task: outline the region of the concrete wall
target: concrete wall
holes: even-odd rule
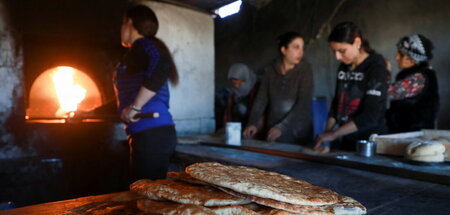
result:
[[[221,20],[216,20],[216,32],[217,36],[216,47],[216,84],[217,88],[225,86],[227,69],[233,62],[245,62],[258,71],[277,55],[275,44],[276,36],[288,30],[296,30],[303,34],[306,40],[305,56],[313,65],[315,76],[315,96],[325,96],[330,100],[334,94],[335,76],[338,63],[329,49],[326,39],[332,27],[342,21],[352,21],[361,27],[365,36],[370,42],[372,47],[392,62],[394,76],[398,71],[394,57],[396,52],[395,44],[401,36],[416,33],[420,33],[431,39],[435,43],[434,58],[431,63],[437,73],[439,81],[441,101],[441,109],[439,113],[438,128],[443,129],[450,129],[450,100],[446,98],[450,97],[450,72],[450,60],[450,43],[448,39],[450,32],[448,25],[450,21],[450,2],[445,0],[432,0],[428,1],[412,0],[399,0],[395,1],[383,0],[349,0],[345,1],[333,0],[324,1],[314,0],[273,0],[262,8],[257,9],[245,3],[240,14]],[[340,2],[344,2],[334,17],[330,16]],[[322,34],[317,35],[322,27]]]
[[[174,117],[177,131],[181,135],[199,133],[208,133],[214,131],[213,94],[214,90],[214,24],[213,19],[210,15],[176,6],[152,1],[140,1],[154,10],[159,20],[160,26],[157,36],[165,42],[172,54],[180,76],[180,85],[171,88],[171,95],[170,110]]]
[[[8,128],[9,120],[21,110],[23,91],[22,81],[23,77],[22,69],[23,61],[21,50],[18,45],[13,31],[11,27],[8,10],[5,6],[3,0],[0,0],[0,81],[1,79],[0,89],[0,158],[6,158],[22,156],[25,152],[27,148],[22,148],[15,144],[15,137],[11,131],[11,127]]]

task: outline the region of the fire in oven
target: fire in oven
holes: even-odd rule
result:
[[[84,72],[69,66],[59,66],[48,69],[39,75],[34,81],[31,87],[29,95],[28,106],[25,117],[27,122],[52,123],[82,122],[91,121],[98,121],[108,119],[113,119],[117,116],[110,114],[99,114],[94,111],[98,108],[104,106],[102,98],[101,92],[95,82]]]

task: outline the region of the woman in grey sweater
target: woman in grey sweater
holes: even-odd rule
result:
[[[278,37],[278,46],[281,56],[265,69],[265,74],[256,98],[252,108],[248,124],[244,131],[244,138],[253,138],[258,131],[257,124],[266,111],[267,115],[266,129],[268,129],[266,137],[267,141],[273,141],[291,143],[306,144],[311,140],[312,136],[311,109],[310,105],[312,97],[313,85],[313,76],[310,64],[303,60],[303,51],[304,41],[300,34],[296,32],[288,32]]]

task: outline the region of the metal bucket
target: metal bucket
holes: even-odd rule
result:
[[[357,142],[357,154],[364,157],[371,157],[375,155],[376,144],[377,143],[373,141],[361,140]]]

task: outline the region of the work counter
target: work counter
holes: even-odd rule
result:
[[[298,145],[254,140],[243,140],[240,146],[225,144],[221,137],[207,136],[202,137],[190,138],[181,138],[180,142],[200,144],[200,145],[211,146],[226,148],[231,148],[248,151],[258,152],[266,154],[274,155],[317,162],[326,164],[335,165],[359,169],[391,175],[443,184],[450,185],[450,162],[434,163],[417,162],[409,161],[400,156],[377,154],[371,157],[363,157],[354,152],[342,151],[336,151],[324,154],[316,153],[309,147],[302,146]]]
[[[448,214],[450,207],[450,187],[448,183],[450,168],[447,163],[436,166],[419,166],[403,162],[401,158],[389,157],[378,155],[372,158],[362,158],[350,152],[336,152],[325,155],[319,155],[295,145],[252,141],[246,142],[241,146],[229,146],[213,139],[203,138],[181,138],[171,167],[171,171],[179,171],[184,169],[187,165],[198,162],[213,161],[236,165],[244,165],[282,173],[337,192],[343,195],[352,197],[363,204],[368,210],[368,214]],[[128,192],[122,192],[96,196],[92,196],[56,202],[34,205],[0,212],[7,215],[27,214],[140,214],[135,205],[134,197]],[[435,177],[428,180],[422,177]]]

